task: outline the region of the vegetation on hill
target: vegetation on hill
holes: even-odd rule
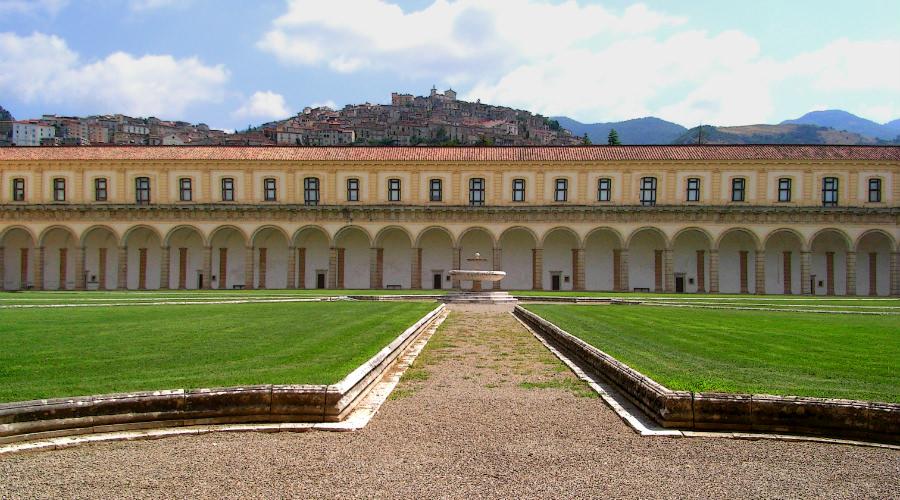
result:
[[[14,121],[15,119],[8,110],[4,109],[1,105],[0,108],[0,121]]]
[[[786,124],[780,125],[762,125],[726,127],[702,126],[702,137],[700,127],[692,128],[676,139],[672,144],[826,144],[849,145],[871,145],[888,143],[854,133],[841,131],[830,128],[811,125]]]
[[[877,139],[888,140],[894,140],[900,133],[900,119],[883,125],[842,110],[823,110],[810,112],[796,119],[783,121],[782,124],[802,124],[833,128],[838,131],[845,131]]]
[[[617,122],[585,124],[566,117],[554,117],[562,127],[570,131],[573,136],[582,136],[586,133],[594,144],[606,144],[610,130],[615,129],[622,144],[669,144],[683,134],[687,129],[680,125],[653,117],[647,117]]]

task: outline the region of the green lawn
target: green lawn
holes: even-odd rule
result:
[[[144,390],[230,386],[249,384],[336,383],[436,306],[430,302],[326,302],[322,303],[232,304],[223,305],[10,309],[0,310],[0,402]]]
[[[529,304],[527,308],[671,389],[701,392],[760,393],[900,402],[900,319],[896,316],[827,315],[798,312],[769,312],[693,309],[647,306],[592,306]]]

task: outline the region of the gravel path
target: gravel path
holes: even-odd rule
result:
[[[453,312],[367,428],[353,433],[216,434],[136,442],[98,444],[57,451],[13,455],[0,458],[0,497],[426,497],[727,497],[896,497],[900,488],[900,451],[813,443],[711,439],[642,438],[635,434],[507,313]]]

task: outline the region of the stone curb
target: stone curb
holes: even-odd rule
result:
[[[528,310],[517,305],[513,313],[534,330],[577,359],[592,371],[609,381],[633,403],[663,428],[705,431],[744,431],[819,435],[893,443],[900,443],[900,404],[836,399],[764,395],[709,393],[696,393],[670,390],[621,362]]]
[[[0,444],[90,434],[145,429],[208,425],[257,423],[338,422],[344,419],[400,355],[439,317],[445,306],[440,304],[397,337],[379,352],[336,384],[328,385],[265,385],[219,388],[179,389],[26,401],[0,404]]]

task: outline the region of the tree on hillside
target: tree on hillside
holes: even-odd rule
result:
[[[592,142],[588,136],[587,133],[584,133],[582,140],[582,145],[584,145],[589,146],[587,145],[592,145]]]
[[[621,145],[621,143],[616,130],[615,129],[611,129],[608,136],[608,145],[616,146]]]

